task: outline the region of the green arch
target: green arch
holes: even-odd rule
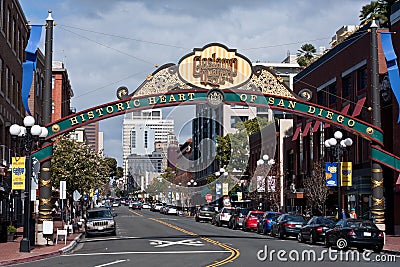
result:
[[[267,104],[271,109],[284,111],[302,116],[308,117],[334,125],[356,134],[379,145],[383,145],[383,134],[381,129],[357,119],[328,108],[311,103],[305,101],[297,98],[290,98],[253,91],[243,90],[235,90],[227,89],[222,91],[224,95],[224,104],[232,104],[265,107]],[[79,127],[98,121],[138,110],[183,105],[194,105],[198,103],[206,103],[209,90],[203,89],[194,89],[192,90],[176,90],[161,94],[147,95],[123,99],[93,107],[71,115],[54,122],[46,126],[49,132],[47,140],[50,140],[60,135],[71,131]],[[42,162],[52,156],[52,146],[50,145],[32,154]]]

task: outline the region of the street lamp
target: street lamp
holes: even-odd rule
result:
[[[263,167],[265,172],[266,169],[274,164],[275,164],[275,160],[272,158],[268,158],[270,157],[266,154],[265,154],[257,161],[257,165]],[[259,194],[259,199],[263,199],[264,200],[263,194],[265,193],[265,179],[267,178],[264,176],[268,174],[263,172],[261,188],[257,183],[257,190]],[[260,204],[260,209],[262,206],[264,201],[260,201],[259,206]]]
[[[353,140],[351,138],[347,138],[342,140],[343,136],[342,132],[338,131],[334,132],[334,137],[327,140],[325,140],[324,144],[326,148],[330,151],[337,162],[337,176],[338,182],[337,180],[338,192],[338,218],[341,211],[341,173],[340,162],[344,151],[353,144]]]
[[[23,238],[20,243],[20,252],[30,252],[31,237],[30,236],[30,199],[31,181],[32,171],[31,152],[35,149],[39,148],[41,143],[48,134],[48,130],[44,127],[35,124],[35,120],[32,116],[28,116],[23,119],[24,127],[16,124],[11,125],[9,131],[12,137],[12,142],[16,145],[18,149],[22,149],[26,157],[25,168],[26,168],[25,175],[24,205],[24,225]]]

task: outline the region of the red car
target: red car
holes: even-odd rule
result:
[[[259,219],[263,219],[262,218],[265,212],[257,210],[251,210],[253,211],[249,211],[249,212],[245,217],[243,221],[242,228],[243,231],[253,230],[257,230],[257,227]]]

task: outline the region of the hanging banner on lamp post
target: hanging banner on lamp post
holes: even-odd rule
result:
[[[338,164],[335,162],[326,162],[326,170],[325,174],[326,178],[326,186],[336,186],[338,185],[337,178]]]
[[[352,186],[352,162],[342,162],[341,165],[341,186]]]
[[[12,190],[25,190],[25,171],[26,173],[25,164],[25,157],[12,157]]]

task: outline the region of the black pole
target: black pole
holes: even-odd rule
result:
[[[335,151],[337,158],[337,169],[338,187],[338,219],[340,219],[340,215],[342,211],[341,202],[341,171],[340,160],[341,148],[339,142],[335,147]]]
[[[377,30],[378,26],[375,22],[375,20],[373,20],[370,27],[371,33],[371,85],[372,97],[373,105],[372,124],[381,129],[381,110],[379,88],[378,57]],[[372,198],[372,202],[371,213],[374,218],[377,225],[381,230],[385,230],[384,203],[383,188],[383,171],[381,166],[379,163],[372,161],[371,166]]]
[[[53,19],[51,15],[52,11],[48,11],[48,16],[46,20],[46,29],[45,52],[45,81],[43,93],[43,124],[48,125],[52,120],[52,67],[53,23]],[[41,165],[40,175],[39,180],[39,222],[48,221],[52,221],[52,211],[51,196],[52,192],[51,173],[51,162],[49,159],[44,161]],[[50,141],[45,141],[43,145],[46,146],[50,144]]]
[[[24,221],[23,234],[23,238],[20,243],[20,252],[30,252],[30,222],[31,213],[30,206],[30,197],[31,183],[32,169],[31,154],[33,139],[32,141],[32,136],[30,132],[30,127],[26,127],[26,134],[23,141],[24,145],[26,158],[25,159],[25,169],[26,167],[25,176],[25,181],[24,204]]]

